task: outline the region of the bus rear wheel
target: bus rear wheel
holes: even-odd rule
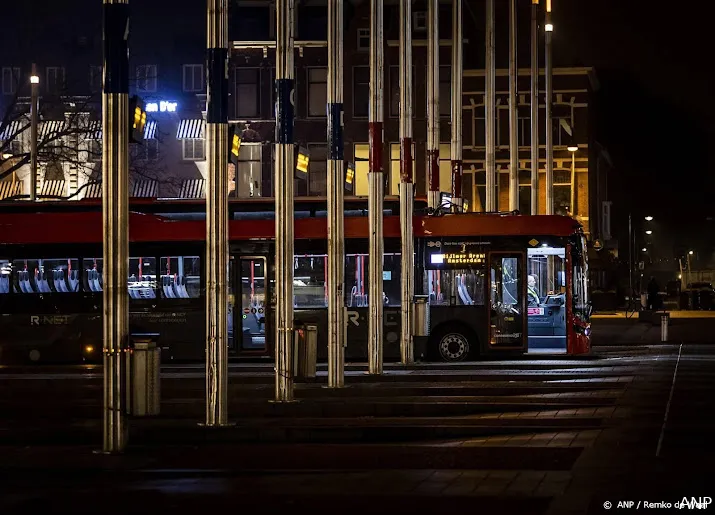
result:
[[[437,353],[441,360],[447,362],[454,362],[463,361],[470,355],[470,342],[471,332],[466,328],[458,326],[447,326],[433,333],[433,341],[436,346]]]

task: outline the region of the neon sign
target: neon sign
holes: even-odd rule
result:
[[[160,101],[159,103],[154,102],[146,104],[146,112],[176,112],[178,104],[177,102]]]

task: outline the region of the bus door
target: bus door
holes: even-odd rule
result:
[[[489,312],[489,341],[488,350],[526,350],[527,341],[525,307],[526,288],[524,266],[524,252],[490,252],[488,259],[488,283],[489,300],[486,305]]]
[[[229,304],[229,332],[233,333],[233,346],[229,342],[230,347],[241,353],[265,353],[267,349],[266,344],[266,324],[268,313],[266,297],[267,274],[266,257],[262,256],[237,256],[231,259],[232,266],[231,275],[233,286]]]

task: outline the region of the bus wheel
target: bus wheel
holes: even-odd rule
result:
[[[466,359],[470,351],[470,344],[469,331],[460,327],[450,326],[452,327],[446,327],[438,331],[434,338],[440,358],[444,361],[451,362],[462,361]]]

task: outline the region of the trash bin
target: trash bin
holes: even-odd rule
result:
[[[306,323],[308,324],[296,324],[294,336],[294,376],[301,379],[316,378],[317,348],[317,324]]]
[[[152,333],[144,333],[140,334],[132,334],[130,338],[131,345],[129,356],[128,377],[129,381],[127,409],[128,413],[134,416],[154,416],[160,414],[160,348],[156,345],[160,334]]]
[[[416,295],[413,297],[414,305],[414,318],[413,331],[414,353],[415,357],[425,359],[427,352],[427,346],[430,330],[430,313],[429,296],[425,295]]]
[[[657,312],[660,316],[661,330],[661,342],[668,342],[668,328],[670,324],[670,313],[664,311],[662,312]]]

